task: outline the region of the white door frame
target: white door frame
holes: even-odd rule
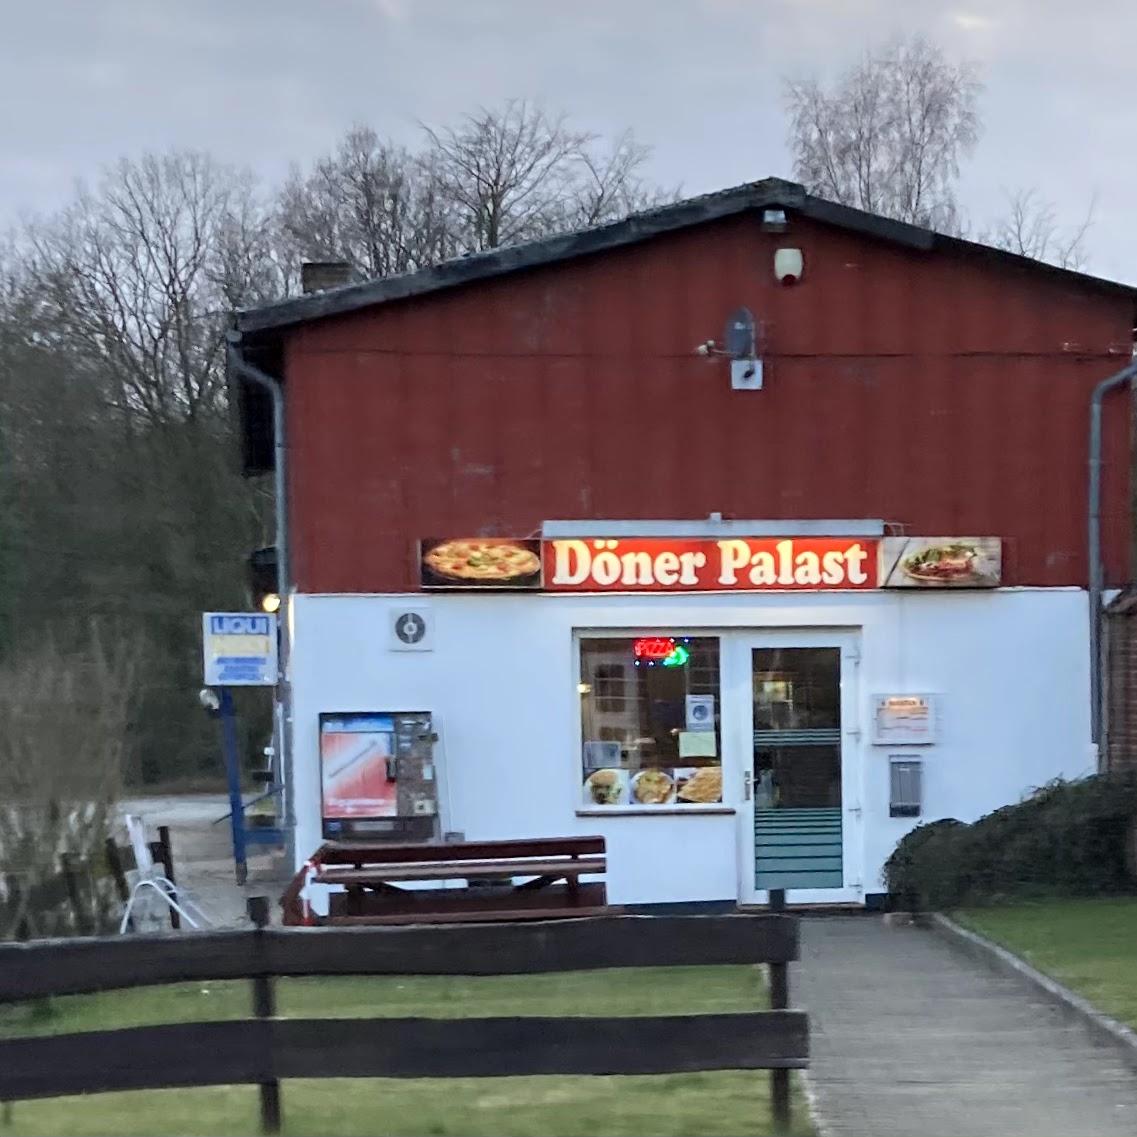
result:
[[[753,767],[753,734],[752,653],[755,648],[832,647],[840,649],[841,727],[842,861],[844,885],[841,889],[793,889],[786,892],[787,904],[862,903],[864,898],[863,877],[864,840],[862,803],[863,753],[859,698],[860,628],[837,628],[829,630],[819,629],[748,631],[724,637],[723,685],[729,689],[729,702],[724,688],[724,720],[729,706],[733,715],[730,724],[734,752],[740,756],[742,780]],[[739,902],[745,904],[767,904],[768,892],[755,886],[755,815],[754,794],[738,793]]]

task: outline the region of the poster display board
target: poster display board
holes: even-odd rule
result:
[[[207,612],[202,615],[203,673],[205,686],[274,686],[277,680],[277,619],[275,615],[235,612]]]
[[[929,745],[937,742],[938,720],[938,697],[931,694],[879,694],[873,696],[873,735],[872,740],[874,745]]]
[[[329,712],[319,716],[319,746],[323,836],[338,839],[428,840],[437,836],[438,784],[434,761],[434,744],[437,739],[430,712]]]
[[[328,819],[367,819],[395,817],[397,813],[397,780],[394,715],[370,712],[351,714],[325,714],[320,716],[320,734],[319,745],[323,818]]]

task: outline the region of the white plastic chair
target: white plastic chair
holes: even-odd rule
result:
[[[212,923],[202,909],[184,888],[178,886],[161,872],[154,862],[146,838],[144,825],[140,817],[128,814],[123,818],[134,854],[138,878],[132,888],[125,906],[118,934],[125,934],[138,898],[144,889],[149,889],[159,896],[167,907],[176,912],[190,926],[195,928]]]

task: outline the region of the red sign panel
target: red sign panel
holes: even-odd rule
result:
[[[674,637],[646,637],[635,640],[633,646],[633,653],[636,660],[644,660],[654,662],[666,660],[674,654],[677,646]]]
[[[692,539],[641,538],[621,539],[556,539],[543,542],[544,584],[545,591],[617,592],[764,591],[851,589],[872,589],[878,586],[878,540],[859,538],[750,538]]]

